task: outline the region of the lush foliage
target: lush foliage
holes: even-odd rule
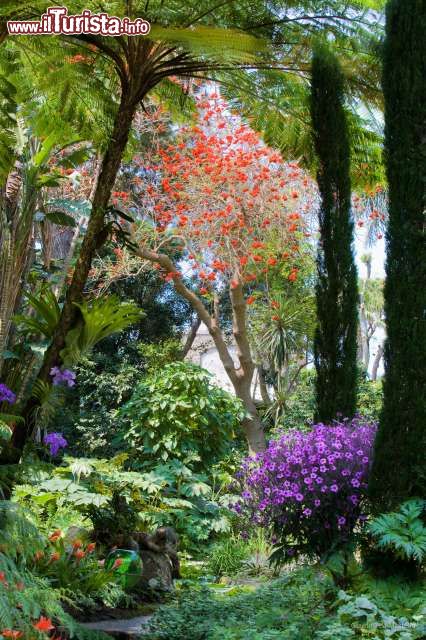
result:
[[[198,546],[213,536],[230,529],[232,514],[229,508],[235,498],[226,491],[231,478],[228,472],[218,467],[212,469],[209,475],[196,473],[177,459],[164,464],[154,464],[144,473],[128,472],[124,467],[129,454],[123,453],[108,460],[97,459],[67,458],[57,467],[45,464],[26,469],[22,474],[21,483],[15,487],[13,498],[25,508],[29,518],[46,534],[57,529],[67,530],[72,526],[82,527],[93,531],[93,538],[108,544],[121,537],[128,541],[134,531],[149,529],[153,530],[159,526],[174,526],[181,539],[182,547],[197,550]]]
[[[398,558],[402,559],[413,560],[418,564],[422,564],[426,558],[426,527],[422,519],[422,515],[426,509],[426,501],[418,499],[413,499],[402,504],[398,511],[384,514],[378,516],[371,521],[368,526],[368,530],[375,539],[378,547],[388,550]]]
[[[257,588],[248,587],[217,589],[192,589],[182,591],[176,603],[161,607],[152,620],[149,640],[250,640],[311,640],[338,640],[374,638],[380,640],[391,638],[398,640],[413,640],[422,638],[425,630],[425,613],[421,598],[413,605],[415,596],[406,592],[401,599],[403,614],[394,603],[389,612],[390,595],[386,597],[383,591],[372,590],[358,593],[336,592],[328,578],[315,570],[299,568],[276,580]],[[394,586],[394,594],[398,593],[398,588]]]
[[[348,541],[358,521],[363,517],[362,504],[366,492],[372,446],[376,427],[353,418],[352,422],[336,423],[327,427],[322,424],[314,425],[310,432],[291,431],[271,443],[265,453],[246,459],[238,475],[242,488],[242,501],[237,507],[239,512],[246,513],[252,523],[270,528],[278,546],[273,557],[279,563],[299,555],[322,556]]]
[[[315,405],[315,371],[311,370],[306,370],[301,373],[294,390],[287,399],[285,410],[276,425],[274,430],[279,434],[282,429],[299,429],[304,427],[309,428],[312,424],[314,419]],[[382,381],[371,381],[361,370],[358,377],[357,413],[364,419],[370,422],[378,422],[382,403]]]
[[[57,579],[50,579],[49,570],[39,572],[36,565],[45,557],[41,547],[50,543],[38,532],[36,527],[26,519],[23,513],[17,506],[4,501],[0,506],[0,637],[23,638],[31,640],[41,637],[39,631],[55,630],[60,626],[68,632],[71,637],[83,640],[91,637],[90,633],[79,626],[63,608],[62,603],[72,604],[74,597],[77,603],[81,591],[78,585],[78,572],[72,572],[75,582],[62,581],[59,585]],[[46,568],[50,567],[50,573],[54,573],[55,552],[52,548],[52,555],[45,560]],[[71,544],[67,563],[72,564],[73,549]],[[16,635],[5,633],[8,629]],[[93,577],[93,566],[90,573]]]
[[[176,362],[151,373],[137,386],[131,398],[119,413],[120,417],[128,420],[123,438],[134,459],[146,467],[152,467],[153,460],[161,460],[178,459],[196,470],[207,470],[226,453],[234,437],[239,422],[245,414],[240,402],[212,383],[209,373],[194,365]]]

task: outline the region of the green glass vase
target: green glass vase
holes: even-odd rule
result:
[[[130,589],[134,587],[140,582],[143,564],[139,554],[131,550],[117,549],[111,552],[110,552],[105,561],[105,570],[113,572],[118,578],[120,583],[124,589]]]

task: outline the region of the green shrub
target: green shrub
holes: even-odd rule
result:
[[[276,427],[279,431],[284,427],[286,430],[291,429],[300,429],[304,427],[308,428],[313,419],[315,408],[315,381],[316,375],[314,370],[306,370],[301,373],[298,383],[294,392],[289,398],[283,415],[279,423]],[[369,380],[367,375],[361,369],[358,374],[357,413],[368,421],[378,421],[381,409],[383,392],[381,380],[375,381]]]
[[[228,451],[240,421],[245,415],[240,401],[212,383],[210,373],[197,366],[182,361],[164,366],[161,370],[154,371],[137,386],[131,398],[120,411],[117,417],[128,421],[121,436],[125,444],[137,461],[147,467],[157,464],[159,460],[166,461],[173,458],[180,460],[196,471],[207,470]]]
[[[390,638],[397,640],[412,640],[424,638],[426,616],[421,616],[411,621],[405,617],[398,617],[390,615],[381,609],[365,595],[352,595],[340,590],[334,606],[336,610],[335,618],[326,623],[314,636],[316,640],[329,640],[364,639],[371,638],[375,640],[386,640]]]
[[[160,607],[152,619],[149,640],[289,640],[312,640],[313,632],[317,625],[318,617],[325,615],[324,590],[329,582],[310,569],[292,573],[257,589],[238,588],[231,590],[230,595],[205,588],[183,591],[175,604]]]
[[[398,511],[380,515],[374,518],[369,524],[367,528],[373,537],[378,547],[392,553],[397,559],[411,561],[411,560],[420,565],[426,560],[426,527],[423,522],[422,515],[426,510],[426,501],[419,499],[412,499],[402,504]]]
[[[62,608],[64,603],[73,604],[75,596],[78,600],[79,593],[72,591],[72,585],[67,583],[61,588],[57,583],[54,589],[49,577],[42,577],[29,568],[35,565],[34,555],[45,541],[33,524],[27,520],[22,511],[17,505],[5,501],[0,503],[0,630],[7,629],[23,632],[22,638],[33,640],[41,636],[34,631],[33,624],[43,616],[52,620],[54,624],[60,626],[68,632],[70,638],[82,640],[96,637],[83,628]],[[98,640],[108,637],[99,633]]]
[[[45,535],[56,529],[67,529],[73,525],[93,529],[97,539],[101,541],[111,541],[111,537],[121,535],[127,537],[135,530],[153,530],[160,526],[171,526],[176,529],[180,538],[181,550],[187,549],[193,552],[215,535],[230,531],[234,515],[228,507],[235,497],[226,492],[231,478],[228,472],[221,470],[221,466],[213,468],[210,474],[196,473],[180,461],[175,459],[141,473],[124,470],[128,454],[124,453],[108,460],[65,457],[60,466],[38,463],[21,465],[21,483],[15,486],[12,499],[24,507],[28,516]]]
[[[208,560],[207,566],[210,573],[217,577],[226,576],[230,576],[237,573],[243,566],[244,561],[249,558],[250,552],[248,545],[244,540],[236,538],[229,538],[217,543],[212,548]]]
[[[370,584],[373,592],[348,593],[344,591],[337,592],[328,578],[313,568],[298,568],[284,576],[259,587],[211,589],[207,587],[183,589],[174,603],[160,607],[152,619],[147,640],[344,640],[348,639],[361,640],[416,640],[425,637],[425,608],[423,603],[414,608],[407,607],[404,614],[388,598],[385,605],[382,590],[378,599],[374,593],[374,584]],[[416,597],[421,600],[421,593]]]

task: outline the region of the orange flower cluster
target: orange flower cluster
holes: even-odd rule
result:
[[[215,93],[197,98],[199,122],[195,127],[181,129],[181,137],[175,144],[159,150],[160,163],[156,168],[162,174],[158,186],[141,187],[140,199],[145,210],[151,211],[159,242],[163,247],[169,237],[178,237],[184,249],[183,259],[190,265],[190,272],[200,281],[199,294],[206,295],[217,285],[228,284],[232,290],[240,284],[252,283],[272,270],[279,270],[293,282],[297,277],[301,242],[308,235],[305,223],[306,215],[312,211],[316,195],[316,188],[296,163],[285,163],[279,153],[266,146],[254,131],[231,116],[229,106]],[[164,272],[163,277],[168,282],[178,275]],[[254,300],[250,296],[246,301],[250,305]]]

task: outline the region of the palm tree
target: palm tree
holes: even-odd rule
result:
[[[126,37],[108,38],[83,34],[64,38],[64,47],[78,56],[99,58],[102,70],[109,79],[109,83],[119,94],[111,132],[104,150],[93,194],[91,213],[71,282],[67,290],[59,321],[44,359],[38,378],[39,382],[46,382],[51,369],[59,360],[67,335],[75,324],[79,316],[78,304],[82,301],[83,291],[95,252],[106,239],[105,230],[105,215],[112,190],[128,140],[136,110],[150,91],[170,76],[190,77],[222,66],[229,68],[238,58],[242,64],[254,65],[253,53],[263,45],[251,36],[218,28],[176,29],[153,26],[149,39]],[[25,425],[16,427],[13,436],[13,444],[18,453],[22,450],[31,428],[31,419],[38,399],[30,398],[23,412],[26,419]],[[52,53],[57,53],[57,46],[48,43],[30,42],[24,38],[14,46],[34,55],[44,56],[48,60]],[[120,10],[134,17],[142,3],[127,2]],[[117,3],[111,2],[104,8],[114,14],[119,13]],[[75,11],[84,6],[78,2],[71,8]],[[41,2],[37,5],[42,10],[46,5]]]
[[[62,114],[77,115],[83,129],[86,120],[96,122],[93,112],[101,112],[101,131],[109,134],[101,139],[92,128],[91,137],[98,140],[102,149],[102,156],[92,198],[91,214],[70,285],[67,289],[61,316],[39,374],[40,381],[47,381],[51,366],[58,363],[66,336],[79,317],[77,304],[81,302],[84,288],[95,252],[106,239],[105,216],[111,193],[129,137],[135,113],[148,95],[157,89],[170,88],[169,77],[215,77],[227,82],[236,69],[272,68],[295,71],[302,52],[308,60],[309,42],[287,46],[282,50],[282,42],[273,50],[261,39],[243,32],[249,32],[269,36],[281,20],[282,12],[279,6],[247,2],[210,2],[200,11],[198,2],[170,0],[165,7],[163,2],[119,1],[107,0],[101,9],[115,15],[143,16],[153,24],[149,38],[116,37],[112,38],[84,34],[54,38],[36,38],[20,37],[8,42],[5,23],[8,18],[37,19],[50,4],[44,0],[36,0],[30,7],[23,0],[16,2],[5,1],[1,10],[0,23],[0,41],[15,55],[19,52],[22,62],[35,70],[34,82],[51,97]],[[350,3],[331,1],[321,11],[321,16],[305,17],[303,11],[311,11],[313,2],[288,2],[289,6],[304,9],[295,19],[287,18],[294,34],[312,33],[312,23],[327,24],[330,30],[337,33],[340,27],[342,38],[352,24],[358,29],[364,19],[364,11],[356,19],[351,11],[360,2]],[[30,400],[24,410],[27,426],[15,429],[14,444],[20,452],[31,429],[31,419],[36,400]],[[68,7],[70,12],[77,13],[84,8],[84,1],[74,1]],[[299,62],[300,71],[307,70],[302,58]],[[77,76],[82,82],[82,88],[76,81]]]

